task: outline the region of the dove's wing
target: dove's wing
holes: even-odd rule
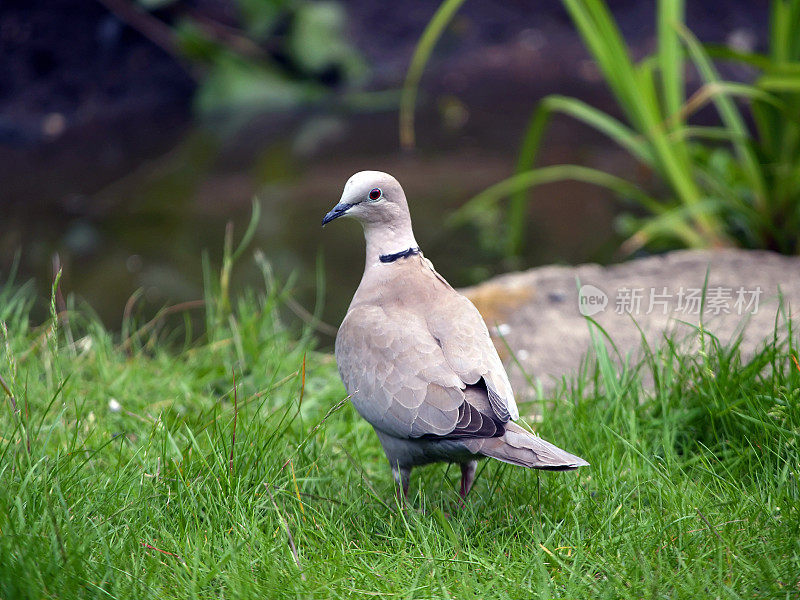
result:
[[[396,437],[405,438],[433,437],[446,438],[494,437],[504,434],[503,420],[495,414],[491,400],[493,392],[489,390],[489,381],[480,375],[466,382],[459,372],[467,372],[463,360],[458,361],[454,369],[440,340],[431,333],[424,315],[395,307],[383,307],[373,304],[360,304],[351,308],[341,326],[336,341],[336,356],[341,376],[358,412],[376,428]]]
[[[450,293],[443,293],[427,314],[426,320],[430,333],[441,345],[443,355],[452,369],[465,384],[478,384],[481,379],[485,382],[491,407],[498,419],[503,422],[518,419],[519,413],[508,377],[481,315],[471,302],[448,286]]]

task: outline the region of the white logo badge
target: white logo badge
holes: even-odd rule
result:
[[[604,291],[595,286],[590,284],[580,286],[578,299],[579,303],[579,310],[582,315],[587,316],[592,316],[604,310],[608,304],[608,296]]]

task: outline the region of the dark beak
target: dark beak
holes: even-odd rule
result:
[[[349,209],[354,205],[340,202],[329,212],[325,216],[322,221],[322,226],[337,218],[341,216]]]

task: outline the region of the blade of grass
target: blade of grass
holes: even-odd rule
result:
[[[401,148],[408,150],[414,149],[415,144],[414,116],[420,80],[431,55],[432,51],[443,32],[465,0],[444,0],[428,23],[414,51],[406,76],[401,95],[399,117],[399,131]]]
[[[659,170],[672,186],[681,202],[688,205],[695,204],[701,200],[701,194],[692,176],[687,159],[670,141],[662,125],[664,118],[659,108],[651,69],[642,69],[637,73],[634,67],[623,38],[608,8],[602,0],[563,0],[581,35],[590,52],[597,62],[622,109],[635,128],[649,141],[658,160]],[[696,214],[699,228],[710,244],[716,244],[720,238],[720,225],[701,212]]]
[[[762,212],[767,212],[765,182],[756,156],[748,142],[734,140],[733,145],[742,163],[755,196],[756,204]],[[706,83],[719,83],[720,79],[709,57],[695,36],[681,23],[675,23],[676,30],[684,41],[695,65]],[[743,137],[748,136],[748,130],[741,115],[732,99],[727,94],[720,94],[713,97],[714,102],[726,127],[739,136]]]
[[[501,199],[510,195],[517,191],[556,181],[571,180],[589,183],[610,189],[619,195],[635,202],[658,214],[665,212],[667,208],[627,181],[599,170],[577,165],[554,165],[536,169],[515,175],[488,188],[473,198],[449,217],[447,222],[452,225],[464,224],[478,213],[491,207]],[[675,235],[690,245],[701,247],[705,245],[704,238],[686,224],[676,220],[672,222],[675,228]],[[524,225],[510,223],[510,227],[520,228]],[[517,240],[521,238],[521,233],[516,233]]]
[[[657,164],[649,147],[643,137],[609,115],[577,99],[558,95],[552,95],[543,99],[536,108],[527,127],[514,172],[520,174],[533,168],[536,162],[542,138],[553,113],[562,113],[585,123],[603,133],[651,168],[657,168]],[[527,192],[523,189],[513,194],[510,200],[507,221],[509,225],[508,254],[517,255],[522,251],[524,233],[523,227],[528,200]]]
[[[673,23],[684,22],[684,0],[662,0],[657,3],[657,12],[658,61],[661,80],[665,114],[673,114],[677,112],[683,103],[685,95],[684,88],[684,62],[682,48]],[[683,123],[675,123],[676,127]]]

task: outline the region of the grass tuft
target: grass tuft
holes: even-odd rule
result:
[[[294,597],[621,598],[791,598],[800,595],[800,496],[797,467],[800,456],[800,372],[796,337],[787,318],[776,322],[776,334],[751,358],[743,359],[738,342],[726,346],[702,329],[703,353],[686,354],[674,339],[647,350],[641,363],[619,366],[604,332],[594,329],[594,362],[554,394],[537,432],[593,463],[576,473],[545,474],[485,461],[467,506],[459,509],[456,470],[443,465],[414,470],[412,510],[397,511],[390,473],[375,435],[348,403],[331,356],[315,351],[311,335],[292,333],[279,319],[284,290],[270,283],[260,292],[249,290],[220,308],[218,291],[209,293],[204,306],[213,329],[184,348],[176,348],[174,332],[155,330],[118,338],[85,311],[70,311],[71,343],[56,320],[34,326],[28,316],[33,299],[28,288],[1,287],[0,524],[0,598],[212,598]]]

